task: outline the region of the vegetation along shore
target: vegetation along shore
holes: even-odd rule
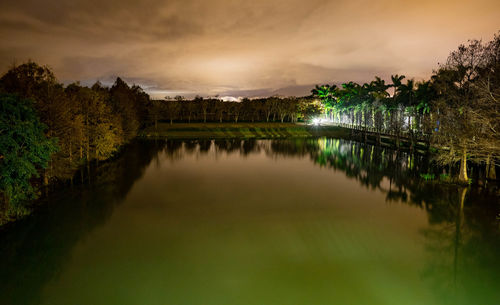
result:
[[[29,62],[11,68],[0,79],[0,225],[29,214],[31,202],[41,194],[41,189],[52,185],[70,183],[78,170],[108,160],[135,138],[277,138],[300,137],[351,137],[361,140],[411,149],[425,146],[435,162],[447,170],[447,174],[454,173],[458,182],[469,183],[471,168],[479,170],[483,181],[497,180],[496,173],[500,158],[500,34],[487,43],[474,40],[452,52],[445,63],[439,65],[429,80],[417,82],[402,75],[393,75],[389,83],[378,77],[369,83],[361,84],[353,82],[319,85],[312,89],[310,97],[287,97],[245,98],[240,101],[223,101],[217,97],[186,99],[181,96],[154,101],[139,85],[129,85],[119,77],[110,88],[98,82],[90,86],[84,86],[77,82],[67,85],[60,84],[50,68]]]

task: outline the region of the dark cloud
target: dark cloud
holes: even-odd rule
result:
[[[0,6],[0,72],[5,72],[14,61],[20,62],[30,59],[52,67],[61,81],[68,83],[79,79],[86,84],[98,80],[109,82],[117,75],[143,86],[156,96],[181,94],[185,96],[194,94],[247,96],[307,94],[309,85],[320,83],[338,83],[349,80],[365,82],[377,75],[387,79],[392,74],[398,73],[417,78],[427,77],[438,62],[442,62],[450,51],[469,38],[490,39],[500,28],[500,2],[491,0],[463,1],[444,0],[438,1],[425,0],[418,2],[380,0],[374,1],[346,0],[333,1],[311,0],[210,0],[142,0],[75,0],[71,1],[49,0],[2,0]]]

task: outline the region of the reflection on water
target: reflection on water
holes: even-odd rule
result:
[[[500,242],[498,191],[495,187],[470,189],[422,182],[418,175],[434,171],[425,156],[338,139],[256,140],[222,139],[133,143],[117,160],[106,164],[82,184],[52,195],[48,203],[38,213],[0,232],[0,296],[2,304],[408,304],[499,304]]]

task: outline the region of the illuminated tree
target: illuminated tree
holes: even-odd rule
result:
[[[485,159],[486,165],[487,178],[496,179],[495,163],[499,161],[500,155],[500,33],[498,33],[491,42],[485,45],[483,55],[485,62],[484,66],[480,71],[480,78],[473,84],[477,90],[478,103],[477,104],[478,110],[472,112],[474,119],[482,123],[482,131],[478,146],[483,152],[483,159]]]
[[[447,153],[439,154],[438,160],[444,163],[460,162],[459,181],[468,182],[467,163],[468,158],[479,160],[485,157],[484,145],[489,145],[491,130],[486,130],[484,118],[488,116],[490,112],[499,106],[484,104],[486,100],[479,97],[477,86],[481,81],[482,77],[481,72],[485,69],[484,47],[480,41],[473,40],[467,46],[463,45],[449,55],[447,62],[433,75],[433,81],[439,93],[437,101],[439,128],[433,137],[436,144],[446,148]],[[490,143],[494,146],[486,150],[498,157],[498,148],[496,143]]]
[[[312,96],[321,100],[325,108],[327,115],[329,115],[330,119],[333,119],[333,109],[336,103],[337,87],[336,85],[331,85],[325,84],[327,85],[322,85],[320,86],[316,85],[315,89],[311,90]]]

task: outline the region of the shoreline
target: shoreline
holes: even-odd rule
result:
[[[219,139],[228,138],[251,139],[279,139],[296,138],[319,137],[333,137],[347,139],[359,142],[365,142],[374,145],[378,145],[394,149],[411,150],[411,143],[401,138],[399,148],[396,144],[396,139],[382,136],[379,143],[376,138],[370,135],[364,138],[362,131],[346,127],[334,125],[308,125],[304,123],[248,122],[229,122],[217,123],[213,122],[203,123],[198,122],[188,123],[173,123],[161,122],[156,126],[149,126],[140,131],[137,137],[140,139]],[[420,153],[425,153],[430,148],[426,145],[421,143],[415,143],[413,150]]]
[[[123,153],[134,141],[165,140],[169,139],[178,140],[187,139],[185,140],[232,139],[270,139],[319,138],[323,137],[340,138],[347,140],[374,145],[378,145],[395,150],[410,151],[410,147],[405,143],[397,147],[392,139],[382,141],[378,144],[369,137],[367,141],[359,131],[345,127],[326,125],[319,126],[313,125],[307,125],[303,123],[270,123],[262,122],[252,123],[248,122],[232,123],[227,122],[221,123],[175,123],[171,124],[162,122],[158,124],[157,128],[150,126],[141,130],[135,139],[130,143],[123,145],[118,152],[106,160],[97,163],[93,162],[78,169],[75,173],[75,178],[78,172],[90,175],[99,172],[101,168],[120,159]],[[23,216],[11,218],[4,218],[0,225],[0,231],[5,228],[10,224],[15,223],[31,214],[32,210],[42,206],[47,199],[46,195],[41,197],[31,202],[28,213]],[[67,181],[65,182],[50,184],[47,189],[49,193],[62,189],[69,185]],[[436,181],[434,179],[425,183],[431,183],[461,185],[455,181]],[[428,152],[422,147],[418,148],[416,146],[413,153],[424,154]],[[92,167],[92,174],[88,173]]]
[[[213,139],[228,138],[243,138],[266,139],[286,138],[309,137],[327,136],[338,137],[349,137],[349,130],[338,126],[316,126],[306,125],[302,123],[275,123],[259,122],[253,123],[249,122],[233,123],[200,123],[158,123],[157,128],[150,126],[144,129],[139,133],[138,138],[147,139],[163,139],[167,138],[172,139],[205,139],[209,138]]]

